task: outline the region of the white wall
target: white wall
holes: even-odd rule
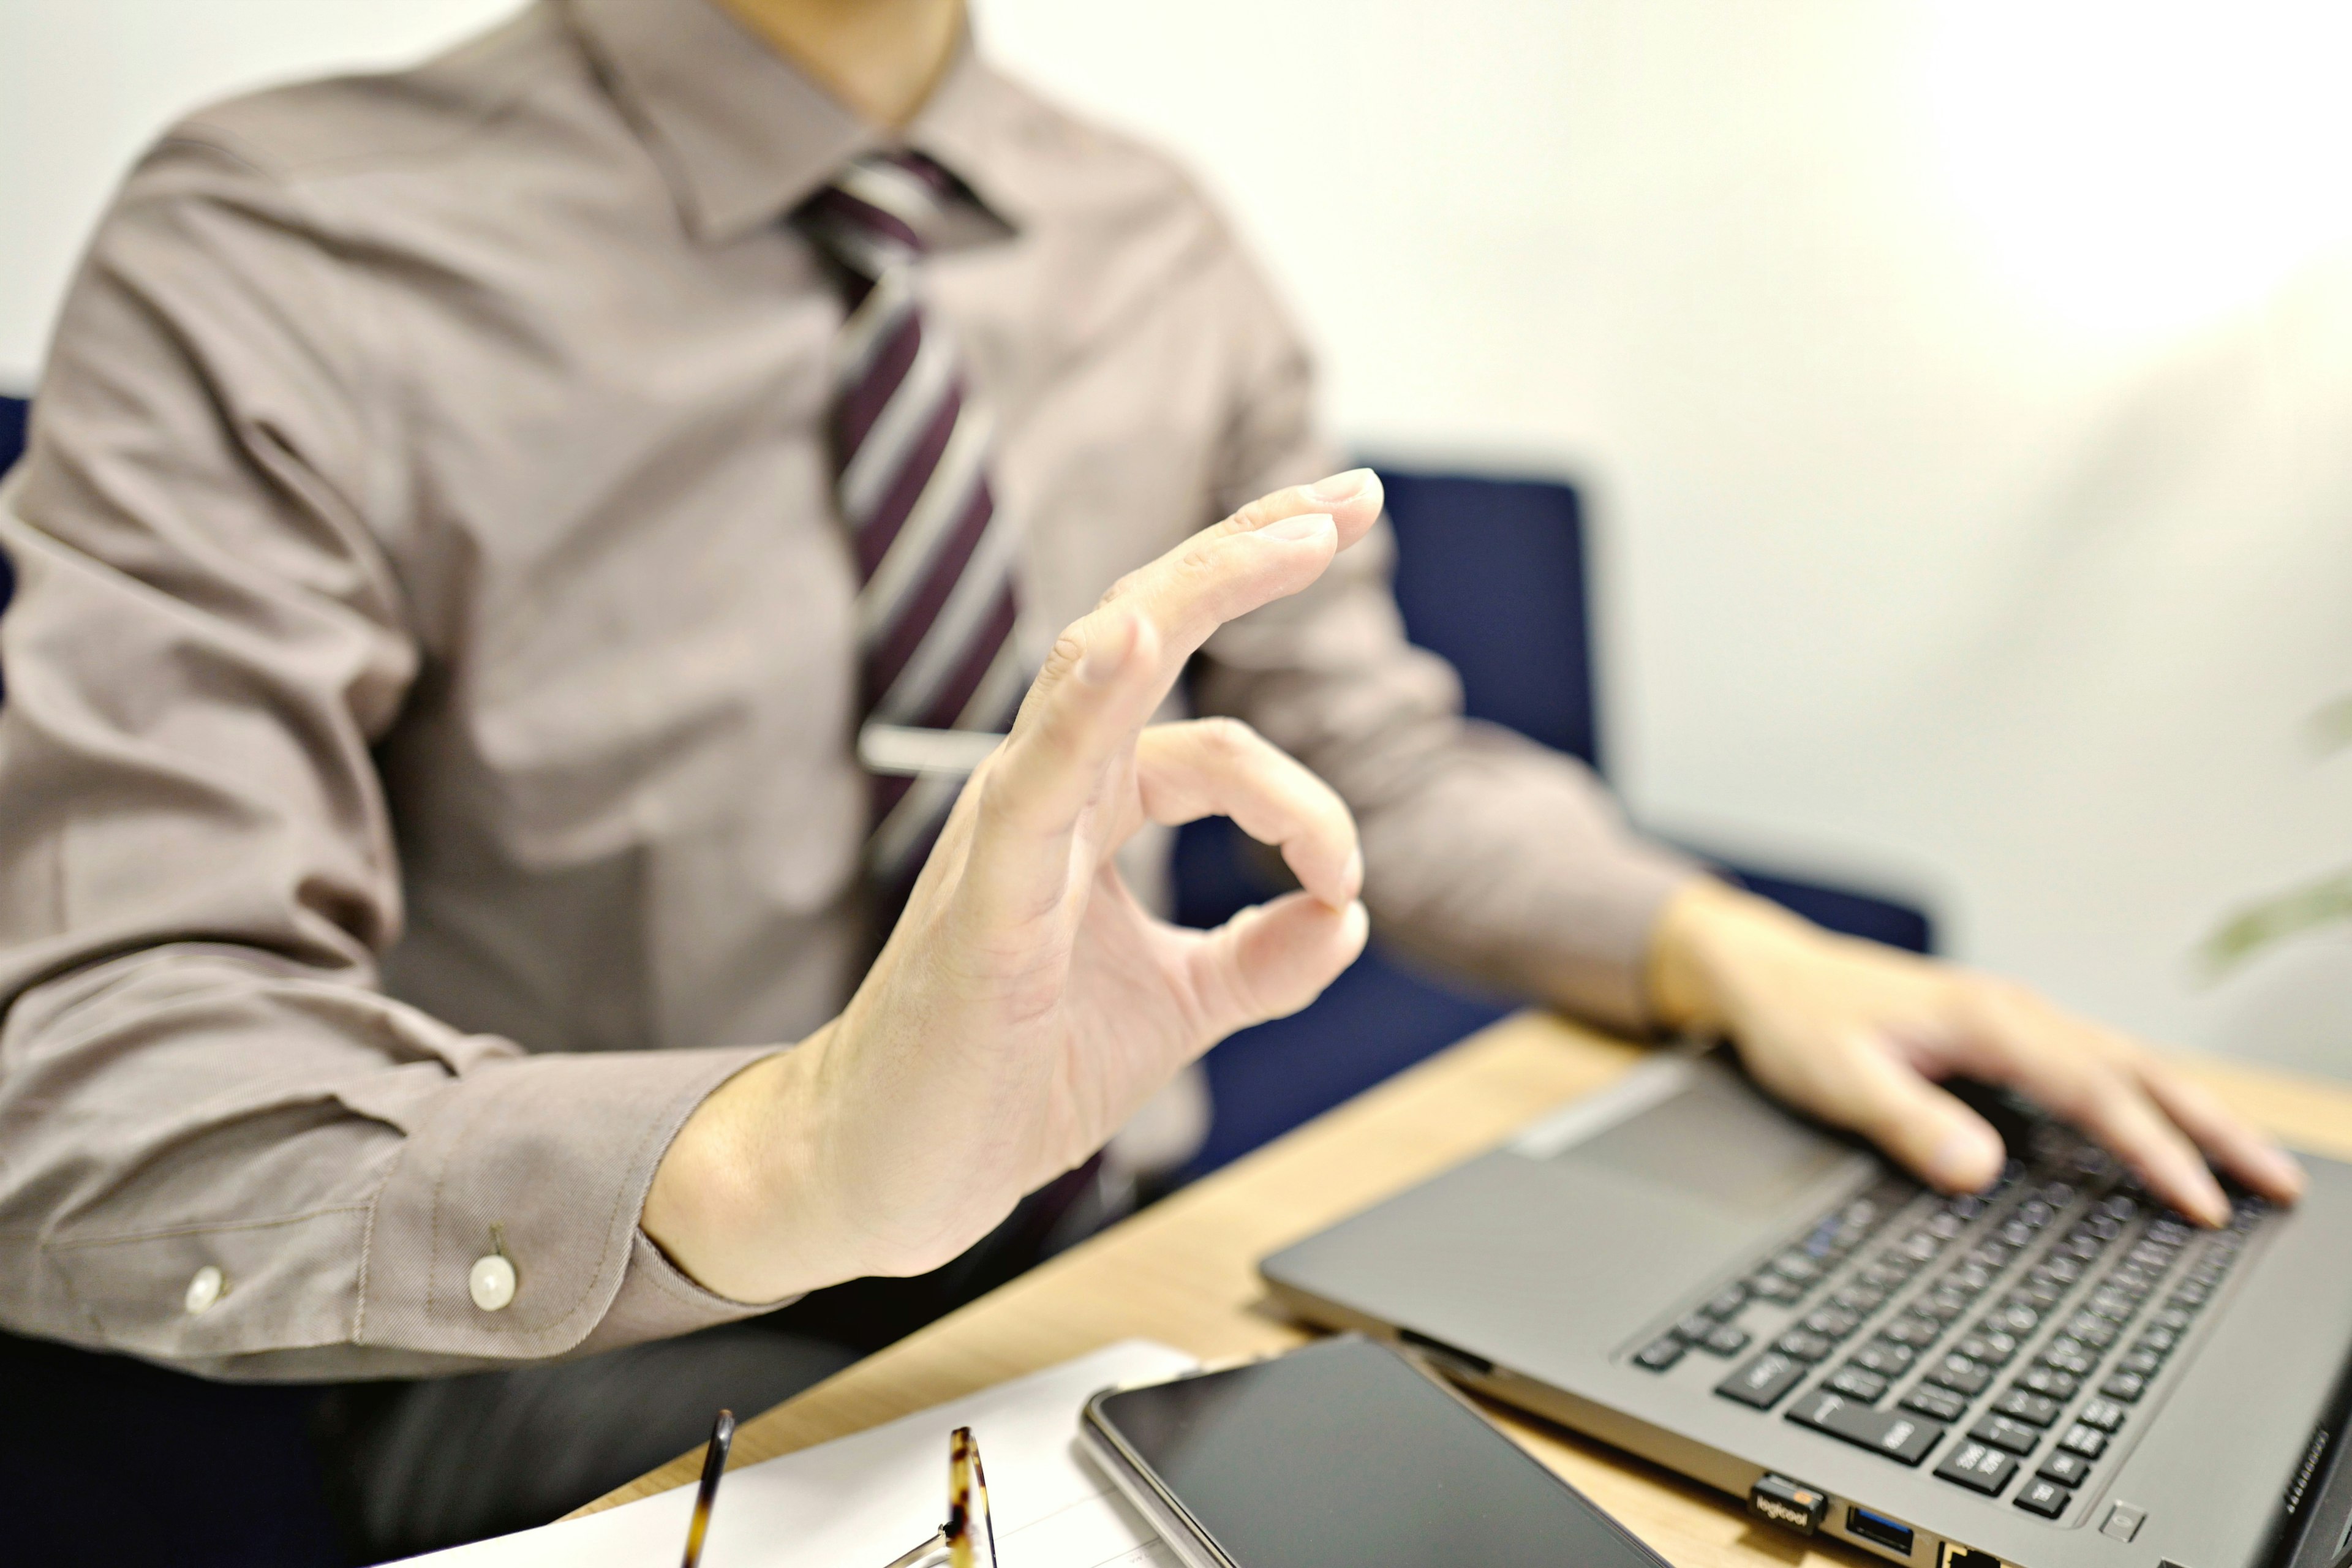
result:
[[[1748,0],[978,0],[996,55],[1071,100],[1181,149],[1255,235],[1328,357],[1331,416],[1360,446],[1556,467],[1587,481],[1607,532],[1610,740],[1631,799],[1657,826],[1792,864],[1853,868],[1930,896],[1960,953],[2155,1034],[2352,1072],[2352,934],[2304,938],[2213,986],[2189,960],[2198,939],[2237,903],[2352,861],[2352,756],[2316,760],[2305,721],[2352,685],[2352,97],[2339,86],[2352,27],[2335,5],[1790,4]],[[251,78],[399,56],[503,9],[502,0],[436,0],[395,10],[336,0],[11,0],[0,21],[0,380],[29,373],[68,256],[124,158],[173,109]]]

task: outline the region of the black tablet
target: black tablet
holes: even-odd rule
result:
[[[1364,1337],[1346,1334],[1265,1362],[1094,1396],[1081,1416],[1082,1445],[1192,1568],[1665,1568],[1661,1558],[1502,1435],[1463,1399],[1394,1351]]]

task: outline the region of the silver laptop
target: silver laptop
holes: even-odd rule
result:
[[[1993,1192],[1952,1199],[1924,1190],[1860,1147],[1769,1102],[1719,1057],[1665,1056],[1485,1155],[1263,1261],[1276,1295],[1305,1318],[1414,1344],[1463,1384],[1739,1496],[1759,1518],[1922,1568],[2327,1568],[2352,1532],[2352,1465],[2336,1465],[2352,1390],[2352,1167],[2314,1159],[2308,1197],[2288,1211],[2241,1197],[2226,1230],[2200,1231],[2152,1202],[2103,1152],[2010,1098],[1976,1095],[2018,1154]]]

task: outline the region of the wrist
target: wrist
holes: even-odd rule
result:
[[[815,1208],[831,1188],[817,1173],[824,1135],[815,1084],[831,1024],[798,1045],[756,1062],[712,1091],[682,1125],[658,1165],[641,1215],[640,1226],[679,1268],[706,1289],[732,1300],[761,1302],[856,1276],[841,1228]]]
[[[1810,931],[1801,920],[1776,905],[1711,877],[1700,877],[1676,891],[1662,908],[1651,929],[1644,972],[1646,995],[1653,1018],[1664,1029],[1702,1034],[1725,1034],[1732,1020],[1733,979],[1743,955],[1803,940]]]

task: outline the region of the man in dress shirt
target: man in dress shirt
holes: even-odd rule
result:
[[[516,1451],[542,1471],[583,1406],[625,1400],[654,1458],[681,1447],[714,1402],[686,1368],[710,1330],[856,1276],[917,1274],[968,1247],[1224,1032],[1304,1004],[1358,949],[1370,914],[1398,942],[1611,1027],[1722,1029],[1764,1084],[1954,1190],[1997,1173],[1998,1139],[1931,1080],[1956,1071],[2016,1083],[2105,1140],[2162,1195],[2202,1220],[2223,1212],[2201,1152],[2262,1191],[2292,1196],[2293,1164],[2126,1040],[2003,984],[1823,934],[1636,839],[1575,763],[1461,719],[1452,673],[1401,637],[1370,474],[1332,477],[1299,337],[1232,233],[1167,160],[1044,102],[973,56],[959,0],[541,0],[498,30],[410,72],[280,89],[195,114],[141,162],[100,231],[66,307],[0,530],[22,585],[0,632],[0,1325],[227,1378],[335,1380],[498,1373],[415,1385],[405,1450],[362,1479],[391,1545],[467,1472],[512,1506]],[[1208,937],[1157,924],[1108,856],[1140,826],[1211,811],[1284,846],[1302,890]],[[1040,668],[1019,729],[963,796],[872,973],[868,931],[901,900],[877,812],[910,876],[961,771],[897,757],[937,729],[989,731]],[[1229,722],[1159,726],[1182,656],[1206,638],[1198,697]],[[892,709],[914,668],[956,690],[945,717]],[[646,1461],[634,1450],[554,1485],[609,1485]],[[452,1504],[436,1540],[512,1516]]]

